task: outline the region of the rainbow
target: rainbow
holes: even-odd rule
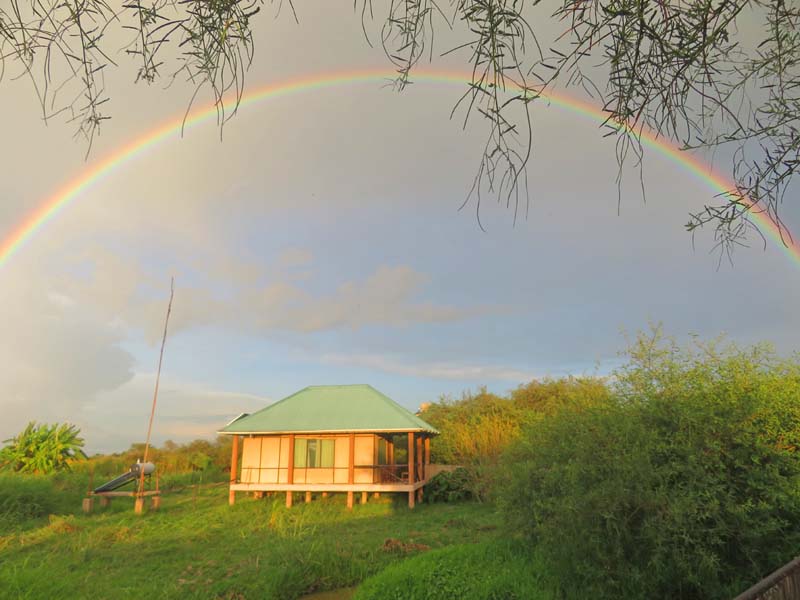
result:
[[[4,266],[33,236],[84,192],[128,163],[170,137],[180,135],[184,129],[218,116],[214,104],[191,112],[187,117],[172,118],[111,152],[87,168],[56,191],[29,214],[0,241],[0,267]],[[296,93],[364,82],[385,82],[393,78],[395,74],[385,70],[361,71],[315,75],[275,84],[269,84],[251,91],[242,97],[240,107]],[[729,181],[712,173],[710,167],[691,155],[681,151],[668,141],[644,129],[640,135],[643,145],[650,147],[706,184],[717,194],[725,195],[735,186]],[[772,239],[791,261],[800,267],[800,245],[783,234],[780,228],[761,212],[753,211],[752,217],[765,237]],[[565,94],[548,91],[544,97],[550,103],[598,123],[606,121],[607,114],[596,106]],[[414,80],[438,83],[463,84],[471,79],[467,73],[415,71]],[[741,198],[747,204],[749,199]]]

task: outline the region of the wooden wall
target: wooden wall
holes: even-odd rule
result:
[[[290,435],[244,437],[242,455],[240,483],[288,483],[288,470]],[[349,441],[349,433],[335,435],[296,435],[295,439],[334,439],[334,466],[330,468],[293,468],[293,483],[348,483]],[[355,434],[354,471],[354,483],[374,483],[375,476],[373,466],[377,460],[377,435],[373,434]]]

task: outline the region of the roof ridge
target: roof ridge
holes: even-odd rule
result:
[[[391,398],[386,395],[369,384],[365,384],[383,398],[388,401],[388,405],[392,407],[397,412],[398,412],[404,416],[410,416],[417,426],[423,425],[435,431],[437,430],[425,421],[413,413],[408,409],[404,407]]]

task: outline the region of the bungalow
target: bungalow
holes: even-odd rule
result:
[[[233,436],[229,501],[233,505],[236,491],[265,492],[286,491],[286,506],[292,506],[293,492],[305,492],[306,501],[310,501],[312,492],[347,492],[347,507],[352,509],[354,492],[362,492],[362,503],[369,493],[392,492],[408,493],[409,508],[422,498],[423,487],[427,483],[430,460],[430,438],[439,433],[433,427],[369,385],[341,385],[337,386],[310,386],[253,414],[240,416],[217,433]],[[240,437],[242,442],[241,469],[238,463]]]

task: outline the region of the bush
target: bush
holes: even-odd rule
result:
[[[18,526],[25,521],[48,515],[56,509],[56,499],[51,479],[39,476],[25,476],[13,474],[0,474],[0,533],[11,530]]]
[[[455,502],[473,499],[472,489],[474,489],[473,476],[468,469],[460,467],[452,471],[444,471],[439,473],[431,479],[425,487],[424,501],[429,503],[448,502]]]
[[[489,544],[474,544],[454,546],[421,554],[391,566],[365,581],[358,589],[352,600],[453,600],[534,600],[552,598],[541,587],[534,564],[528,554],[509,544],[496,542]]]
[[[491,497],[501,456],[520,435],[525,426],[567,407],[582,407],[604,402],[609,392],[605,381],[598,378],[568,378],[533,381],[514,390],[508,398],[489,393],[484,387],[474,394],[464,394],[458,401],[445,398],[426,407],[421,416],[442,433],[431,441],[432,462],[463,466],[469,470],[469,478],[464,481],[472,497],[482,501]]]
[[[541,552],[548,573],[552,575],[567,598],[730,598],[793,557],[800,543],[800,456],[800,364],[776,361],[763,347],[742,351],[734,347],[700,346],[699,351],[681,350],[656,338],[640,338],[632,350],[631,363],[617,374],[617,400],[584,411],[564,411],[533,426],[506,458],[507,478],[501,505],[512,531],[520,533]]]

